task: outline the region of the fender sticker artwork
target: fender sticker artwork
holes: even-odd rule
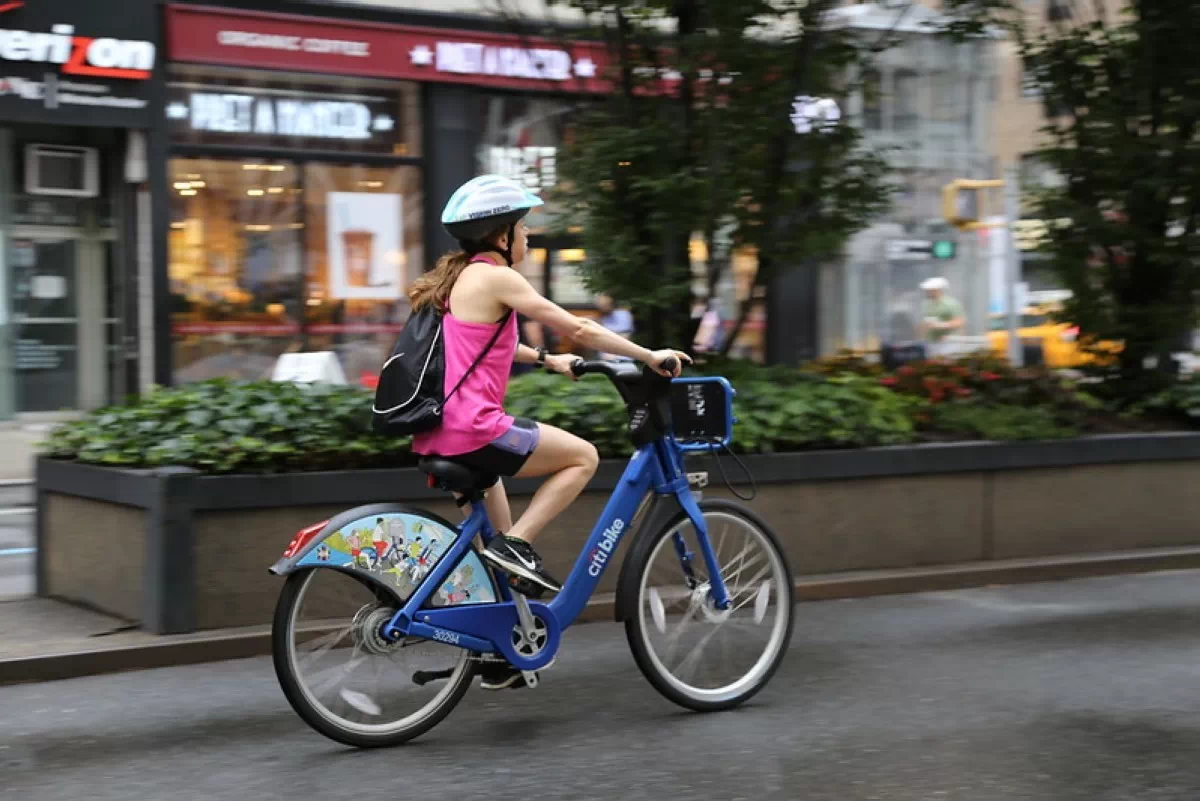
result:
[[[327,535],[316,548],[308,552],[297,564],[304,566],[336,566],[368,573],[394,587],[402,599],[410,597],[454,542],[458,533],[433,520],[409,514],[389,513],[360,519]],[[496,602],[496,598],[491,582],[477,555],[470,550],[458,566],[429,598],[431,606],[469,605]]]

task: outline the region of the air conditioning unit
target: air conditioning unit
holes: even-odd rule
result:
[[[25,193],[34,195],[91,198],[99,195],[99,152],[96,148],[39,144],[32,144],[25,147]]]

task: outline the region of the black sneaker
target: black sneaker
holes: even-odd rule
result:
[[[543,570],[542,561],[530,544],[522,540],[507,536],[496,536],[482,552],[481,556],[497,567],[515,576],[523,578],[552,592],[561,592],[561,584]]]
[[[523,672],[502,659],[484,659],[478,673],[482,676],[481,689],[488,690],[519,689],[528,687]],[[543,669],[549,668],[556,661],[552,659]]]

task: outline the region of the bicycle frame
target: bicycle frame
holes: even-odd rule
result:
[[[556,652],[562,631],[571,625],[584,610],[648,492],[674,497],[692,522],[711,583],[709,591],[717,608],[727,608],[728,596],[700,509],[693,498],[683,465],[683,449],[668,436],[649,443],[635,451],[557,597],[548,604],[529,601],[529,611],[546,625],[546,646],[530,659],[517,652],[511,639],[518,620],[517,608],[505,581],[498,582],[502,601],[485,604],[422,609],[430,595],[439,587],[467,553],[475,536],[480,534],[486,544],[495,534],[482,503],[473,504],[469,517],[458,527],[458,539],[384,629],[384,636],[397,639],[407,635],[441,642],[481,652],[500,652],[512,665],[523,670],[537,670],[550,661]],[[686,544],[677,535],[676,548],[686,568]]]

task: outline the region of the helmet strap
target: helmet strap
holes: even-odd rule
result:
[[[512,250],[515,242],[515,235],[516,223],[511,223],[509,226],[508,239],[507,244],[504,249],[499,252],[505,259],[509,267],[513,266]]]
[[[515,240],[516,223],[510,223],[508,233],[508,244],[502,248],[492,243],[478,240],[457,240],[460,247],[469,257],[485,252],[491,251],[500,253],[505,260],[508,266],[513,267],[512,250]]]

